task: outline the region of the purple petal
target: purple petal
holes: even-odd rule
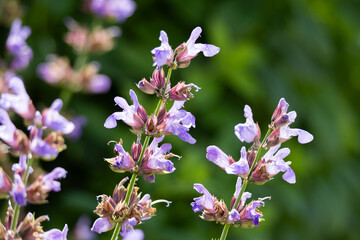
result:
[[[62,107],[63,103],[61,99],[55,99],[51,106],[46,113],[43,118],[44,125],[56,131],[59,131],[65,134],[69,134],[70,133],[74,130],[75,126],[72,122],[68,120],[59,113]]]
[[[203,208],[200,207],[202,207],[208,210],[213,210],[214,208],[214,200],[212,196],[206,188],[201,184],[194,184],[194,189],[198,192],[204,195],[197,198],[194,198],[195,202],[191,204],[193,207],[194,212],[199,211]]]
[[[138,229],[135,229],[127,233],[127,235],[122,239],[125,240],[143,240],[144,238],[144,234],[142,230]]]
[[[259,132],[257,125],[254,122],[251,108],[247,105],[245,105],[244,110],[244,115],[246,118],[246,122],[242,124],[239,124],[235,126],[235,134],[241,142],[245,142],[244,141],[248,143],[253,142],[256,137],[258,136]]]
[[[135,217],[131,217],[133,218],[128,219],[123,222],[121,226],[121,230],[120,234],[123,238],[124,237],[130,232],[134,230],[133,227],[136,225],[137,221]]]
[[[54,169],[49,173],[45,175],[44,174],[43,180],[44,184],[43,185],[43,189],[46,191],[52,191],[50,190],[57,192],[61,190],[60,187],[60,183],[61,182],[55,181],[55,179],[64,178],[66,177],[67,171],[60,167],[58,167]]]
[[[230,212],[228,217],[227,220],[229,222],[239,221],[240,220],[240,216],[239,212],[235,209],[232,209]]]
[[[66,240],[67,238],[68,228],[67,224],[65,224],[64,229],[61,231],[57,229],[52,229],[41,234],[41,239],[46,240]]]
[[[109,217],[103,217],[105,218],[100,218],[96,219],[96,220],[93,225],[91,229],[91,231],[92,231],[96,232],[100,234],[104,232],[106,232],[110,230],[114,227],[114,224],[107,218]]]
[[[228,174],[232,174],[239,175],[248,173],[249,169],[249,165],[246,156],[246,148],[244,147],[242,147],[241,152],[241,157],[239,161],[234,163],[229,166],[225,168],[225,170]]]
[[[283,174],[282,178],[289,183],[292,184],[296,183],[296,177],[294,172],[289,166],[288,168],[284,174]]]
[[[214,163],[220,167],[220,168],[224,169],[230,165],[229,158],[229,156],[224,153],[221,149],[216,146],[212,145],[213,146],[208,146],[206,150],[207,151],[206,158],[210,161]]]
[[[153,66],[157,65],[159,67],[164,65],[168,63],[167,62],[171,60],[173,53],[172,49],[168,42],[168,38],[166,32],[161,30],[159,40],[161,41],[161,45],[151,50],[151,53],[155,55],[155,59],[153,65]]]
[[[306,131],[301,129],[298,129],[298,142],[302,144],[305,144],[310,142],[314,139],[313,135]]]
[[[14,136],[16,129],[15,125],[12,122],[7,112],[4,110],[0,108],[0,123],[3,125],[0,125],[0,139],[2,139],[2,140],[10,145],[15,142]]]
[[[26,199],[27,195],[26,191],[25,186],[19,174],[14,174],[14,181],[12,187],[12,191],[11,189],[10,194],[13,198],[16,203],[20,206],[22,206],[26,205]]]

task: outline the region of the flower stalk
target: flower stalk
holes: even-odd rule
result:
[[[232,208],[232,209],[236,209],[238,206],[241,200],[241,198],[246,189],[247,185],[249,181],[249,178],[251,175],[257,162],[259,161],[261,154],[261,152],[265,144],[268,137],[273,129],[271,128],[269,128],[256,154],[255,160],[253,162],[250,168],[249,172],[247,176],[244,180],[243,184],[240,190],[240,192]],[[222,232],[220,238],[220,240],[225,240],[226,238],[231,225],[232,224],[225,224]]]

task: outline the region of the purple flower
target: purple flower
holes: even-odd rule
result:
[[[195,127],[195,118],[191,113],[184,110],[180,110],[183,106],[185,102],[186,101],[174,101],[174,103],[170,110],[169,110],[164,130],[165,132],[170,133],[177,136],[182,140],[191,144],[193,144],[197,141],[188,133],[190,127]]]
[[[220,48],[210,44],[195,43],[195,41],[199,38],[202,31],[201,27],[196,27],[192,32],[190,36],[190,37],[186,43],[187,51],[187,55],[193,57],[195,57],[199,52],[203,52],[204,56],[209,57],[211,57],[217,54],[220,50]]]
[[[246,122],[242,124],[239,124],[235,126],[235,134],[239,139],[241,142],[245,142],[244,141],[248,143],[257,141],[260,137],[260,130],[257,124],[256,125],[253,119],[253,116],[251,108],[247,105],[245,105],[244,110],[244,115],[246,119]]]
[[[41,239],[46,240],[65,240],[67,239],[68,227],[66,223],[65,225],[62,231],[61,231],[57,229],[52,229],[43,233],[44,234],[40,234],[41,238]]]
[[[82,129],[87,123],[87,118],[85,116],[81,115],[74,117],[71,120],[71,121],[74,125],[74,130],[70,133],[67,136],[73,140],[75,141],[79,139],[82,135]]]
[[[231,223],[232,222],[238,221],[240,220],[240,216],[239,212],[235,209],[232,209],[229,214],[229,215],[227,219],[227,221]]]
[[[98,94],[107,92],[110,88],[111,84],[111,81],[109,77],[105,75],[99,74],[97,75],[96,75],[90,79],[86,87],[86,91],[91,93]]]
[[[52,147],[49,143],[45,142],[42,138],[43,131],[42,129],[38,129],[34,127],[30,126],[29,128],[30,130],[31,140],[30,145],[30,149],[32,153],[42,157],[46,159],[52,159],[56,158],[59,152],[58,150]]]
[[[204,209],[210,212],[215,212],[214,202],[214,198],[213,197],[205,187],[201,184],[194,184],[194,189],[198,192],[204,195],[196,198],[194,198],[194,202],[191,203],[192,208],[194,212],[198,212],[203,210]]]
[[[235,190],[233,198],[237,199],[240,193],[242,185],[242,178],[240,177],[238,177]],[[244,192],[241,197],[240,204],[240,206],[244,206],[244,205],[246,201],[246,199],[250,198],[252,195],[252,194],[248,192]]]
[[[105,18],[103,17],[110,18],[115,18],[118,22],[122,22],[127,18],[131,16],[135,10],[136,6],[136,4],[131,0],[92,0],[89,7],[90,7],[91,11],[93,12],[100,17]]]
[[[61,190],[60,186],[60,182],[54,180],[56,179],[65,178],[67,173],[64,169],[60,167],[57,167],[54,169],[49,173],[43,176],[42,180],[43,182],[42,189],[47,192],[52,191],[58,192]]]
[[[138,229],[134,229],[134,230],[128,232],[124,238],[122,239],[125,240],[143,240],[144,238],[144,234],[142,230]]]
[[[115,112],[106,119],[105,124],[104,123],[105,128],[115,128],[117,125],[117,120],[121,120],[128,125],[134,127],[138,126],[139,124],[134,117],[135,113],[136,114],[139,107],[140,106],[136,95],[134,91],[130,89],[130,95],[133,102],[133,105],[129,106],[129,105],[125,99],[121,97],[115,97],[114,100],[116,104],[114,105],[117,105],[124,110],[121,112]]]
[[[100,234],[104,232],[106,232],[110,230],[114,227],[114,224],[107,218],[109,217],[104,217],[102,218],[98,218],[94,223],[91,229],[91,231],[92,231],[96,232]]]
[[[305,144],[311,142],[313,139],[313,135],[308,132],[304,130],[295,128],[293,129],[292,129],[288,126],[295,121],[296,116],[296,112],[294,111],[288,113],[289,118],[289,122],[283,126],[280,127],[280,135],[279,137],[281,142],[283,142],[291,138],[291,137],[298,136],[298,142],[302,144]]]
[[[247,159],[246,147],[242,147],[241,152],[241,156],[238,162],[235,162],[232,157],[230,157],[224,153],[221,149],[216,146],[207,146],[207,152],[206,156],[208,160],[214,163],[224,170],[229,174],[233,174],[241,176],[247,175],[247,174],[249,170],[249,165]]]
[[[8,85],[9,89],[11,89],[13,93],[5,93],[1,94],[0,101],[0,106],[5,109],[7,110],[12,109],[18,114],[24,118],[28,120],[32,120],[32,117],[33,119],[35,113],[35,109],[27,93],[23,82],[20,78],[15,75],[13,75],[9,78]]]
[[[147,181],[152,182],[154,182],[155,178],[154,174],[164,174],[173,172],[175,169],[174,165],[171,161],[166,158],[165,154],[170,152],[171,148],[172,148],[171,144],[166,143],[161,145],[159,148],[158,145],[164,138],[164,136],[163,136],[159,138],[154,138],[154,139],[146,151],[144,160],[143,161],[141,165],[141,169],[144,173],[144,177]]]
[[[249,165],[247,159],[246,147],[242,147],[241,150],[241,156],[238,162],[236,162],[225,168],[225,170],[228,174],[243,175],[247,175],[249,170]]]
[[[48,127],[56,131],[60,131],[64,134],[68,134],[72,132],[73,131],[75,127],[73,123],[62,116],[59,112],[61,110],[63,103],[61,99],[56,99],[52,104],[49,109],[45,110],[42,115],[43,124]]]
[[[244,209],[244,213],[242,213],[245,219],[250,220],[251,220],[253,225],[255,226],[259,226],[259,219],[264,215],[259,211],[256,209],[261,206],[265,206],[265,204],[263,201],[259,200],[255,201],[253,201],[248,204]]]
[[[93,240],[97,239],[95,233],[91,231],[89,227],[91,222],[90,217],[85,215],[82,215],[78,220],[75,226],[74,235],[75,235],[75,239],[80,240]]]
[[[23,69],[28,66],[29,63],[33,56],[32,50],[30,49],[25,40],[29,37],[31,33],[31,29],[30,28],[26,26],[22,27],[22,23],[20,19],[17,19],[13,21],[10,31],[10,33],[6,42],[6,46],[8,51],[14,56],[14,58],[11,63],[11,68],[14,70],[19,70]]]
[[[160,35],[159,40],[161,41],[161,45],[151,50],[151,53],[155,55],[154,60],[153,66],[158,65],[156,66],[160,67],[171,62],[173,58],[173,51],[168,41],[168,37],[165,31],[160,31]]]
[[[127,236],[128,233],[134,230],[133,226],[134,227],[136,225],[137,221],[135,217],[131,217],[133,218],[128,219],[123,222],[121,226],[121,230],[120,235],[123,237]]]
[[[7,112],[4,110],[0,108],[0,124],[1,122],[0,129],[0,139],[1,139],[10,146],[16,146],[16,140],[14,135],[16,130],[16,128],[14,124],[12,122]]]
[[[273,177],[274,176],[280,172],[285,172],[282,177],[287,182],[292,184],[296,182],[296,177],[294,172],[290,167],[291,161],[285,162],[283,159],[290,154],[290,150],[289,148],[285,148],[278,150],[279,149],[281,145],[280,144],[276,146],[269,149],[268,151],[263,157],[265,160],[266,169],[269,177]],[[274,153],[277,152],[276,154]]]
[[[19,158],[19,163],[13,164],[12,167],[12,171],[13,171],[17,174],[19,174],[22,178],[27,168],[27,158],[26,154],[21,154]],[[30,175],[33,171],[33,168],[31,167],[30,166],[28,174]]]
[[[14,200],[19,206],[23,206],[26,205],[26,199],[27,195],[26,191],[25,186],[19,174],[14,174],[14,181],[12,187],[12,191],[11,189],[10,194]]]
[[[120,170],[125,171],[131,171],[134,166],[135,166],[135,162],[134,161],[128,152],[126,152],[121,144],[115,144],[114,149],[117,155],[114,162],[111,164],[113,165]]]

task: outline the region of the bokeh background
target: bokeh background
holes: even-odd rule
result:
[[[314,141],[306,145],[301,145],[294,139],[282,145],[291,148],[291,154],[285,159],[292,162],[292,166],[297,176],[297,184],[291,185],[282,180],[280,176],[262,186],[250,185],[247,190],[253,193],[254,198],[269,196],[273,197],[262,210],[266,220],[259,227],[251,229],[231,229],[227,239],[360,239],[360,186],[359,132],[360,73],[360,2],[355,0],[308,0],[304,1],[288,0],[263,1],[259,0],[228,0],[220,1],[198,0],[160,0],[137,1],[135,14],[121,24],[122,36],[117,39],[115,49],[109,53],[90,58],[101,63],[101,73],[109,75],[113,84],[110,92],[100,95],[76,94],[68,107],[75,112],[86,116],[88,120],[81,139],[75,142],[67,141],[68,147],[55,161],[42,163],[43,168],[49,170],[59,165],[68,171],[68,177],[62,181],[62,192],[51,193],[48,204],[27,207],[38,215],[48,214],[51,220],[43,225],[45,229],[62,228],[66,222],[72,231],[80,215],[88,215],[93,222],[97,217],[92,212],[97,205],[96,196],[102,194],[111,194],[114,187],[126,174],[116,174],[109,169],[103,158],[113,156],[112,145],[107,145],[108,141],[122,138],[128,150],[135,138],[123,123],[113,130],[104,129],[103,123],[110,114],[119,109],[114,106],[113,98],[118,95],[129,99],[129,88],[135,89],[140,101],[149,112],[155,108],[156,98],[139,93],[134,84],[144,77],[149,78],[153,72],[151,49],[159,45],[159,31],[166,30],[170,43],[174,48],[187,40],[193,28],[200,25],[204,30],[198,42],[215,44],[221,48],[220,54],[208,59],[199,54],[187,69],[176,70],[171,77],[173,82],[183,80],[189,83],[194,83],[202,88],[185,107],[196,116],[196,128],[190,132],[198,140],[195,145],[186,144],[175,137],[167,137],[166,141],[173,145],[173,153],[181,155],[182,159],[175,162],[176,170],[173,174],[157,176],[155,184],[148,184],[142,178],[137,182],[143,193],[150,193],[153,199],[165,199],[173,201],[169,209],[159,203],[157,207],[157,216],[141,225],[147,239],[209,239],[220,236],[222,226],[201,220],[191,209],[190,202],[199,195],[193,188],[193,183],[202,183],[211,193],[229,203],[234,191],[236,177],[228,175],[205,158],[207,145],[216,145],[238,160],[242,144],[234,134],[234,125],[244,121],[243,110],[245,103],[252,107],[255,120],[265,132],[273,111],[280,98],[284,97],[290,105],[290,110],[296,110],[298,114],[297,121],[291,126],[309,130],[314,136]],[[22,72],[26,87],[36,106],[49,106],[61,91],[45,83],[35,74],[38,63],[44,62],[47,54],[54,53],[74,59],[72,49],[63,42],[65,32],[64,17],[71,16],[82,24],[89,24],[94,17],[81,9],[82,1],[66,0],[57,1],[43,0],[21,0],[21,17],[24,23],[32,28],[32,34],[27,41],[35,53],[29,68]],[[9,30],[3,14],[0,29],[0,41],[2,50]],[[104,233],[98,239],[109,239],[111,235]],[[1,200],[2,212],[6,203]]]

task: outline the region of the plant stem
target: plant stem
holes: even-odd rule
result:
[[[138,173],[134,172],[127,187],[127,192],[125,198],[125,203],[126,207],[128,205],[130,200],[131,194],[135,185],[137,174]],[[139,158],[137,165],[139,168],[141,166],[141,162],[143,159],[145,152],[146,149],[149,143],[151,137],[150,136],[146,136],[144,142]],[[121,229],[121,223],[117,222],[115,226],[114,231],[112,235],[111,240],[117,240],[119,233]],[[156,108],[154,112],[155,116],[157,116],[164,101],[164,97],[159,100]],[[167,76],[165,87],[165,90],[170,80],[172,70],[171,67],[168,71]]]
[[[15,206],[14,209],[14,213],[13,218],[12,220],[10,229],[13,231],[15,231],[18,221],[20,210],[20,206],[15,202],[14,201]],[[34,161],[34,158],[30,158],[27,164],[27,167],[24,174],[23,179],[22,179],[25,186],[26,186],[28,180],[29,174],[29,170],[31,167]]]
[[[239,194],[232,208],[232,209],[236,209],[238,206],[241,200],[241,198],[246,188],[249,181],[249,179],[252,173],[257,162],[258,162],[261,155],[262,154],[260,154],[262,150],[267,138],[273,129],[269,128],[257,152],[254,160],[251,166],[248,174],[243,183]],[[231,225],[229,224],[225,224],[221,235],[220,238],[220,240],[225,240],[226,238]]]

